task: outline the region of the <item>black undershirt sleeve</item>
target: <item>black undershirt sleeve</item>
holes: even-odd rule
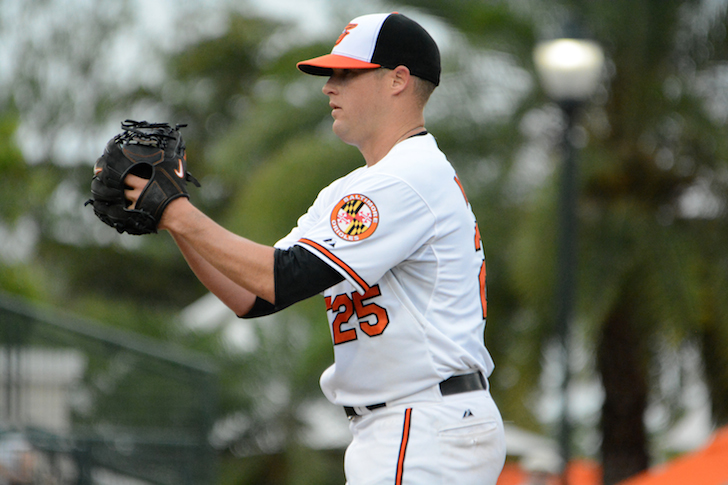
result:
[[[343,276],[309,251],[300,246],[294,246],[285,250],[276,248],[274,256],[275,305],[258,297],[251,310],[240,318],[252,318],[268,315],[279,311],[295,303],[320,293],[343,280]]]

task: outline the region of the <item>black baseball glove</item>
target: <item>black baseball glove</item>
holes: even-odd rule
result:
[[[179,129],[187,125],[177,125],[173,128],[166,123],[150,123],[143,121],[126,120],[120,124],[123,131],[108,142],[102,156],[96,161],[91,186],[92,197],[84,205],[91,204],[96,215],[102,222],[114,228],[120,233],[126,232],[133,235],[155,233],[163,212],[169,202],[179,197],[189,197],[186,186],[188,181],[199,187],[199,183],[186,169],[185,144]],[[141,193],[134,209],[129,208],[131,202],[124,197],[124,178],[130,173],[149,180]]]

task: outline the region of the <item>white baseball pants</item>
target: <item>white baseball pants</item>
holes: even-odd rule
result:
[[[347,485],[495,485],[504,464],[506,452],[503,422],[499,411],[488,391],[475,391],[445,396],[432,401],[390,404],[362,416],[352,418],[349,425],[354,438],[346,451],[344,463]]]

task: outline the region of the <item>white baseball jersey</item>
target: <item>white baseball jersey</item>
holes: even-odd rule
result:
[[[290,233],[275,245],[282,249],[300,244],[344,276],[344,280],[324,292],[335,360],[321,377],[322,390],[329,400],[337,405],[362,406],[399,399],[430,387],[453,375],[480,370],[487,376],[492,372],[493,362],[483,343],[486,311],[485,280],[485,258],[476,221],[454,170],[430,134],[412,137],[397,144],[388,155],[371,167],[362,167],[337,180],[321,191],[313,204]]]

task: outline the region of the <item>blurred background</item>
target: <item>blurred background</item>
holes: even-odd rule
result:
[[[333,360],[323,301],[315,297],[271,317],[238,321],[193,276],[168,235],[123,236],[99,222],[87,206],[93,164],[124,119],[185,123],[189,168],[203,186],[190,189],[193,203],[231,230],[268,245],[285,235],[322,187],[363,163],[357,150],[334,138],[322,78],[301,75],[294,62],[329,52],[343,25],[360,14],[397,10],[420,22],[441,46],[444,76],[426,111],[427,125],[457,170],[477,217],[487,255],[489,312],[485,340],[497,364],[490,385],[507,425],[508,459],[500,484],[568,483],[572,485],[613,484],[706,447],[728,419],[728,61],[726,0],[423,0],[398,2],[321,0],[0,0],[0,469],[2,483],[97,484],[343,484],[342,455],[350,437],[344,412],[323,399],[317,377]],[[551,39],[589,39],[594,69],[588,89],[572,84],[574,53],[553,73],[535,53]]]

